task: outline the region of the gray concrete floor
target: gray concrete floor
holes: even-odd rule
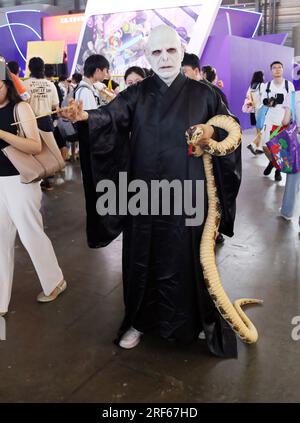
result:
[[[218,251],[218,260],[224,286],[231,299],[245,297],[264,298],[264,305],[248,307],[247,313],[258,328],[260,338],[256,345],[245,345],[238,341],[239,356],[238,360],[221,360],[209,355],[205,346],[200,342],[188,347],[178,347],[152,337],[145,337],[136,349],[129,351],[120,350],[112,342],[123,316],[121,273],[121,239],[104,249],[95,251],[87,249],[84,230],[84,206],[79,166],[68,165],[66,172],[67,182],[44,196],[43,202],[46,230],[52,240],[69,288],[58,300],[50,304],[39,305],[35,299],[41,288],[27,253],[18,243],[16,249],[16,267],[12,299],[7,319],[7,340],[0,343],[0,402],[285,402],[300,401],[300,343],[292,340],[292,318],[300,314],[300,286],[299,239],[297,222],[288,223],[277,217],[285,182],[275,183],[271,177],[263,177],[262,172],[266,163],[265,157],[253,157],[245,147],[252,135],[248,131],[244,137],[244,177],[238,204],[235,238],[229,239]]]

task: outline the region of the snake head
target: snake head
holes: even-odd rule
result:
[[[189,145],[189,155],[192,156],[196,157],[200,157],[203,155],[203,151],[201,147],[198,145],[198,141],[202,138],[203,134],[203,130],[201,125],[194,125],[187,130],[185,135],[186,135],[187,144]]]
[[[189,128],[188,129],[185,134],[187,139],[187,141],[191,140],[196,130],[196,126],[193,126]]]

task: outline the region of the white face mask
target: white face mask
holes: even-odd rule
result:
[[[170,27],[162,25],[153,29],[150,35],[145,52],[147,58],[154,72],[169,86],[170,86],[180,72],[184,54],[184,50],[179,38],[177,32]]]

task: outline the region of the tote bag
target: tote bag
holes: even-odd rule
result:
[[[39,130],[42,145],[42,149],[40,153],[34,155],[25,153],[12,146],[8,146],[2,150],[20,174],[20,179],[22,183],[29,183],[38,181],[48,176],[50,176],[61,170],[65,167],[65,163],[63,159],[52,132],[47,132]],[[19,103],[14,108],[14,116],[15,122],[20,122],[19,107]],[[26,135],[21,123],[18,126],[18,136],[26,138]]]
[[[275,167],[284,173],[296,173],[300,172],[300,141],[298,138],[298,131],[296,122],[295,109],[295,92],[292,93],[292,121],[288,128],[282,131],[282,126],[276,129],[271,135],[271,139],[266,143],[268,151],[266,153],[269,158],[272,162]]]

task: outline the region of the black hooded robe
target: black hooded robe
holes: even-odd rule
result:
[[[97,196],[95,187],[101,179],[112,180],[118,185],[119,172],[128,172],[128,180],[142,180],[149,184],[153,180],[205,180],[203,159],[189,156],[185,133],[190,126],[206,122],[212,117],[219,114],[228,115],[229,111],[215,92],[205,84],[191,80],[180,74],[169,88],[157,75],[150,77],[120,93],[114,101],[98,110],[90,111],[88,123],[79,124],[81,162],[86,199],[87,219],[87,233],[89,246],[93,248],[105,247],[123,231],[123,273],[125,317],[119,333],[119,338],[131,325],[142,332],[156,329],[163,338],[189,343],[197,338],[200,331],[205,331],[208,348],[215,355],[226,358],[238,357],[235,334],[216,309],[205,286],[199,259],[199,248],[203,226],[189,227],[185,226],[185,216],[99,216],[96,211]],[[222,211],[220,232],[232,237],[235,214],[235,201],[240,186],[241,170],[241,155],[239,150],[224,158],[214,158],[214,169]],[[215,140],[223,140],[227,133],[215,127]],[[207,213],[207,195],[205,191],[205,213]]]

